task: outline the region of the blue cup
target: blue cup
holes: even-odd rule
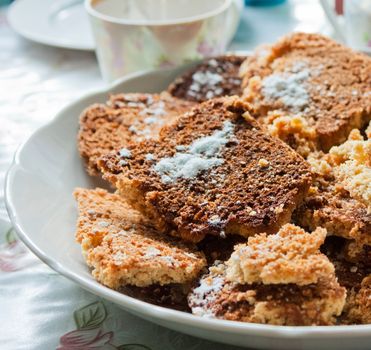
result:
[[[287,0],[245,0],[245,5],[254,6],[272,6],[281,4],[285,2]]]
[[[4,6],[8,5],[13,1],[11,0],[0,0],[0,6]]]

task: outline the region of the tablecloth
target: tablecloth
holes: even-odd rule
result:
[[[9,222],[4,203],[3,190],[5,175],[17,146],[22,142],[38,127],[49,120],[66,104],[79,96],[104,86],[94,53],[51,48],[22,39],[11,30],[6,20],[6,7],[0,10],[0,348],[6,350],[81,349],[160,350],[169,349],[214,350],[239,348],[209,342],[172,331],[140,319],[93,295],[53,271],[32,254],[17,238]],[[230,47],[231,50],[251,50],[259,43],[272,42],[285,33],[294,30],[325,32],[327,27],[322,11],[317,1],[307,0],[293,0],[279,6],[263,8],[255,7],[245,8],[238,31]]]

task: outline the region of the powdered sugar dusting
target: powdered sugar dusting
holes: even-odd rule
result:
[[[210,306],[216,299],[217,295],[222,289],[225,283],[224,277],[219,276],[209,276],[200,280],[200,285],[193,290],[189,298],[189,301],[192,307],[192,313],[199,316],[206,317],[215,317],[214,312]]]
[[[225,238],[226,236],[225,232],[223,228],[224,226],[226,221],[221,219],[218,215],[212,215],[208,221],[208,224],[212,227],[219,228],[220,230],[219,234],[221,238]]]
[[[149,107],[145,108],[141,111],[138,113],[141,115],[151,115],[152,117],[152,119],[156,120],[156,117],[163,116],[166,114],[165,107],[165,103],[162,101],[158,101],[158,102],[150,104]]]
[[[116,252],[116,253],[112,255],[113,262],[117,265],[121,265],[127,257],[128,256],[124,253],[120,251]]]
[[[214,293],[219,292],[222,288],[224,284],[224,278],[217,276],[215,277],[202,279],[199,287],[195,288],[193,291],[194,294],[198,296],[198,298],[203,299],[207,296],[206,295],[212,292]]]
[[[175,147],[177,151],[184,151],[188,148],[186,146],[182,145],[178,145]]]
[[[125,158],[130,158],[131,156],[131,151],[126,148],[123,148],[119,150],[119,153],[120,157]]]
[[[180,178],[189,179],[196,177],[201,171],[207,170],[213,167],[221,165],[223,163],[223,159],[214,157],[212,158],[206,158],[196,155],[180,153],[177,153],[174,157],[170,158],[165,158],[155,165],[154,169],[157,173],[161,175],[162,182],[168,184],[176,182],[176,180]]]
[[[218,63],[215,59],[211,59],[208,61],[208,65],[212,67],[218,67]]]
[[[144,257],[147,258],[151,258],[157,256],[161,254],[161,251],[154,247],[147,247]]]
[[[222,149],[229,141],[233,135],[234,125],[229,121],[224,121],[222,130],[215,131],[212,135],[202,137],[196,140],[190,146],[184,146],[184,152],[177,152],[174,156],[161,159],[153,168],[161,177],[162,182],[168,184],[174,183],[180,178],[187,179],[191,179],[195,177],[201,172],[220,165],[224,162],[224,159],[219,156]]]
[[[194,96],[196,93],[201,91],[201,89],[205,88],[209,90],[206,94],[206,98],[210,99],[218,95],[222,94],[223,89],[219,87],[216,87],[219,83],[223,81],[223,77],[217,73],[213,73],[209,71],[203,72],[197,72],[192,75],[192,83],[189,88],[190,89],[189,94]],[[212,67],[215,60],[210,60],[209,63]]]
[[[192,76],[193,82],[194,82],[201,85],[213,85],[217,84],[222,81],[222,77],[218,74],[209,72],[210,71],[206,71],[204,72],[198,72],[192,75],[194,76]]]
[[[138,126],[132,125],[131,125],[128,130],[133,133],[139,136],[138,139],[138,140],[142,138],[142,136],[147,139],[150,138],[151,130],[147,127],[142,130],[137,127]]]
[[[164,124],[164,118],[167,114],[166,108],[164,101],[158,100],[160,101],[154,101],[152,97],[153,96],[149,96],[147,100],[147,106],[138,112],[139,116],[146,117],[142,120],[142,124],[139,120],[135,122],[129,127],[129,131],[130,131],[138,136],[138,141],[144,138],[147,139],[151,137],[151,130],[154,124],[161,126]]]
[[[291,68],[286,70],[282,73],[278,73],[270,75],[263,79],[262,84],[262,92],[265,97],[270,100],[279,100],[286,106],[296,111],[299,111],[303,109],[308,105],[310,100],[306,85],[309,77],[319,73],[316,71],[312,71],[308,68],[306,62],[298,61],[293,64]]]
[[[156,117],[148,117],[144,119],[144,123],[149,124],[153,124],[157,122],[158,122],[158,118]]]
[[[104,227],[108,227],[110,224],[108,222],[104,221],[100,221],[99,223],[98,221],[98,226],[103,228]]]
[[[149,161],[153,161],[155,158],[153,154],[151,153],[147,153],[145,157],[145,159]]]
[[[178,262],[171,256],[162,256],[159,258],[169,265],[173,266],[177,266],[178,264]]]
[[[213,226],[218,226],[222,224],[222,222],[221,218],[217,215],[213,215],[208,221],[209,224]]]

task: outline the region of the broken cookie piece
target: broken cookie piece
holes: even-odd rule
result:
[[[95,247],[101,244],[103,239],[111,230],[115,231],[118,229],[126,231],[135,229],[136,225],[147,227],[151,227],[150,221],[137,211],[130,207],[126,201],[120,196],[109,193],[105,190],[98,188],[94,190],[85,189],[81,188],[77,188],[73,193],[78,205],[78,217],[76,227],[76,232],[75,236],[76,240],[81,246],[84,257]]]
[[[334,268],[326,256],[320,253],[319,248],[324,242],[326,235],[326,229],[318,228],[310,234],[306,232],[302,229],[292,224],[286,224],[279,230],[277,234],[270,235],[262,234],[250,237],[247,244],[242,244],[235,247],[235,251],[227,262],[227,280],[241,284],[263,283],[264,284],[283,284],[294,283],[300,286],[318,282],[318,280],[334,274]]]
[[[294,212],[293,219],[294,222],[309,230],[313,230],[320,226],[327,229],[328,234],[335,235],[357,241],[360,247],[366,244],[371,246],[371,215],[363,204],[356,200],[350,197],[348,192],[337,189],[333,183],[324,182],[316,182],[315,187],[311,188],[303,204]]]
[[[88,172],[92,175],[98,175],[97,161],[101,156],[106,154],[113,150],[118,150],[126,145],[129,141],[139,141],[148,138],[157,138],[159,131],[163,126],[172,122],[179,115],[189,110],[195,104],[172,97],[168,93],[153,94],[127,93],[125,94],[112,95],[106,104],[96,104],[89,107],[83,112],[80,118],[80,127],[78,137],[78,145],[81,156],[86,159]]]
[[[310,234],[291,224],[286,224],[278,233],[271,235],[262,234],[250,237],[247,244],[237,245],[230,259],[225,263],[220,262],[210,268],[208,274],[202,277],[197,287],[192,290],[187,299],[194,315],[221,318],[229,320],[280,325],[327,325],[336,323],[335,316],[341,315],[346,297],[346,289],[340,286],[334,274],[334,267],[326,256],[319,251],[319,247],[324,242],[326,231],[320,228]]]
[[[339,286],[334,275],[320,279],[316,284],[301,286],[294,284],[284,284],[266,285],[257,283],[251,284],[238,284],[228,281],[226,277],[226,265],[220,264],[210,268],[210,273],[202,277],[199,284],[188,296],[188,302],[193,314],[199,316],[246,322],[280,325],[296,326],[323,325],[330,325],[335,323],[335,316],[339,315],[343,308],[346,294],[345,289]]]
[[[311,152],[318,150],[328,151],[332,146],[339,144],[345,140],[353,128],[363,128],[371,118],[371,57],[354,51],[341,45],[330,39],[318,34],[294,33],[283,38],[263,51],[259,51],[243,63],[241,70],[245,98],[255,106],[260,112],[259,120],[270,134],[283,140],[305,157]]]
[[[244,56],[237,56],[229,55],[227,56],[220,56],[207,59],[180,77],[179,77],[169,86],[168,91],[173,96],[190,101],[203,102],[216,97],[238,95],[242,95],[241,82],[239,75],[240,66],[246,57]]]
[[[344,312],[344,318],[347,322],[347,324],[371,324],[371,274],[362,280],[360,288],[359,290],[354,289],[350,292]]]
[[[332,168],[335,181],[347,191],[349,192],[350,196],[367,206],[369,212],[371,213],[371,139],[364,140],[359,131],[356,129],[352,131],[348,140],[339,146],[332,147],[326,157],[327,161]]]
[[[365,140],[357,129],[350,133],[349,140],[338,146],[332,147],[328,154],[314,153],[309,156],[308,160],[312,167],[315,178],[313,185],[303,203],[294,214],[293,221],[312,231],[318,226],[326,228],[329,234],[339,236],[353,240],[361,247],[366,244],[371,246],[371,139]]]
[[[249,113],[254,113],[251,107],[236,97],[230,97],[211,100],[196,107],[190,112],[179,118],[176,123],[164,128],[156,142],[150,140],[128,147],[129,156],[122,155],[118,152],[105,156],[100,160],[99,165],[104,175],[128,200],[136,209],[148,216],[159,231],[170,231],[186,240],[197,242],[201,240],[208,234],[224,236],[226,234],[238,234],[246,237],[259,232],[274,233],[281,226],[289,221],[293,210],[301,202],[309,187],[312,177],[307,164],[297,153],[281,141],[265,134]]]
[[[206,260],[203,254],[199,252],[192,246],[185,244],[174,238],[158,233],[142,215],[132,209],[122,197],[115,194],[111,194],[101,189],[92,190],[82,189],[76,189],[75,195],[79,208],[79,214],[76,238],[82,247],[83,253],[88,265],[93,269],[92,274],[99,282],[113,289],[118,289],[124,285],[145,286],[154,284],[187,283],[195,279],[206,265]]]
[[[338,279],[340,285],[346,287],[349,292],[352,288],[360,289],[361,283],[364,278],[371,274],[371,246],[364,246],[363,249],[355,254],[352,251],[352,245],[353,241],[348,240],[341,237],[333,236],[326,237],[325,243],[321,247],[321,252],[327,256],[335,268],[335,273]]]
[[[326,238],[325,244],[321,247],[321,251],[328,257],[335,267],[335,273],[338,279],[339,284],[347,289],[347,296],[345,305],[342,313],[339,319],[339,324],[367,324],[371,323],[371,246],[364,246],[361,251],[357,250],[356,255],[353,251],[353,242],[340,237],[332,236]]]

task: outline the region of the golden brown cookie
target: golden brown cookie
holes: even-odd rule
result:
[[[315,176],[313,185],[304,201],[303,205],[294,213],[294,221],[312,231],[318,226],[326,228],[329,234],[335,235],[354,240],[360,245],[371,245],[371,139],[364,139],[356,128],[351,132],[348,140],[341,145],[332,147],[328,153],[312,153],[308,158]]]
[[[202,277],[198,286],[188,295],[188,302],[193,314],[204,317],[218,318],[236,321],[267,324],[295,326],[312,325],[329,325],[335,323],[335,316],[340,315],[344,305],[346,293],[344,288],[340,286],[333,275],[320,279],[318,283],[301,286],[294,284],[284,284],[266,285],[257,283],[251,284],[236,284],[227,280],[225,276],[226,265],[221,264],[211,268],[209,274]]]
[[[168,91],[173,96],[190,101],[203,102],[216,97],[238,95],[242,95],[241,83],[241,79],[239,75],[239,69],[246,56],[239,56],[229,55],[227,56],[220,56],[206,59],[195,67],[178,78],[169,86]]]
[[[184,113],[192,107],[193,103],[181,100],[173,97],[166,93],[156,94],[125,93],[127,94],[112,95],[106,104],[95,104],[87,108],[82,114],[80,118],[80,127],[78,137],[78,145],[81,156],[87,161],[87,170],[92,175],[98,175],[97,160],[102,156],[113,150],[118,150],[132,141],[136,142],[148,138],[157,138],[160,129],[175,120],[179,114]]]
[[[206,265],[206,260],[203,254],[199,252],[192,246],[185,244],[174,238],[158,233],[142,215],[132,209],[122,197],[115,194],[111,194],[101,189],[92,190],[84,189],[77,189],[74,194],[78,203],[79,211],[76,238],[81,245],[83,253],[88,265],[93,269],[92,274],[98,281],[107,286],[116,289],[125,285],[146,286],[154,284],[187,283],[195,279]]]
[[[315,150],[327,151],[333,146],[345,141],[350,132],[354,128],[363,128],[371,118],[371,58],[366,55],[353,51],[320,34],[294,33],[283,38],[263,51],[259,51],[245,61],[241,69],[243,80],[244,96],[249,101],[260,111],[260,120],[265,126],[268,132],[282,139],[304,156]]]
[[[319,248],[324,242],[326,235],[326,229],[318,228],[311,233],[307,233],[301,228],[291,224],[285,224],[277,233],[272,235],[260,234],[249,238],[247,244],[241,244],[236,246],[234,252],[226,263],[227,267],[227,279],[233,282],[241,284],[263,283],[264,284],[286,284],[293,283],[300,286],[317,283],[319,279],[323,279],[334,274],[334,267],[325,255],[320,252]]]
[[[113,153],[102,158],[99,164],[104,175],[128,200],[130,204],[150,218],[159,230],[173,230],[175,234],[189,241],[200,241],[206,234],[223,235],[231,233],[247,236],[260,232],[272,233],[285,223],[289,222],[293,209],[301,202],[306,193],[311,181],[311,175],[307,163],[295,152],[283,142],[267,135],[260,129],[259,125],[250,115],[253,111],[250,106],[236,97],[230,97],[211,100],[196,107],[190,112],[179,118],[176,123],[163,129],[158,141],[147,141],[128,147],[127,154]]]

